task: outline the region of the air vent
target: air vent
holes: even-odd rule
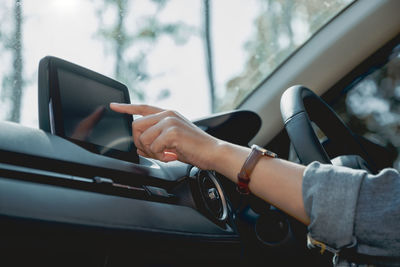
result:
[[[213,173],[209,171],[200,171],[198,174],[198,179],[201,195],[204,202],[205,207],[207,211],[212,217],[218,221],[222,221],[226,220],[228,214],[226,201],[225,196],[221,187],[218,181],[215,177]]]

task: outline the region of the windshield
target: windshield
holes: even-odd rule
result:
[[[0,67],[0,82],[1,120],[10,120],[34,127],[38,127],[37,86],[37,72],[39,60],[48,55],[56,56],[101,73],[122,82],[130,89],[131,103],[146,103],[176,110],[192,119],[202,117],[215,112],[233,109],[279,65],[319,29],[349,4],[353,0],[303,0],[299,1],[279,0],[139,0],[3,0],[0,4],[0,53],[2,60]]]

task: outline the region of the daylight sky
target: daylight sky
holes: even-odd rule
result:
[[[23,37],[24,47],[24,73],[28,80],[24,94],[21,124],[37,127],[37,68],[40,59],[47,55],[53,55],[73,62],[111,77],[113,77],[114,59],[105,46],[102,39],[96,36],[98,22],[91,0],[23,0],[24,19]],[[156,43],[148,53],[148,70],[155,77],[145,85],[149,96],[147,103],[177,110],[191,119],[198,118],[210,114],[209,92],[206,73],[204,45],[200,36],[193,36],[183,45],[177,45],[171,38],[163,37]],[[217,87],[223,87],[228,80],[242,71],[246,58],[244,44],[254,33],[254,20],[259,11],[256,0],[246,0],[246,4],[241,0],[220,0],[212,2],[212,34],[214,53],[215,75]],[[175,0],[169,2],[159,19],[166,22],[181,21],[201,28],[202,22],[202,1],[196,0]],[[135,1],[134,9],[139,14],[153,13],[154,5],[150,1]],[[171,93],[169,98],[157,102],[156,97],[158,90],[168,88]],[[138,26],[133,23],[127,27]]]

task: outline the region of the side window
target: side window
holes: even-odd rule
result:
[[[394,163],[394,168],[400,170],[400,66],[400,45],[397,45],[392,51],[386,63],[382,67],[370,69],[367,73],[358,78],[350,85],[344,89],[344,93],[340,100],[332,106],[335,110],[356,134],[360,135],[391,150],[397,150],[397,158]]]

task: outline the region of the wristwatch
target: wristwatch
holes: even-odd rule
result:
[[[251,151],[249,155],[243,165],[240,172],[238,174],[238,179],[237,190],[242,194],[249,194],[249,188],[250,176],[252,172],[259,160],[262,156],[265,156],[273,158],[277,158],[277,154],[276,154],[255,144],[251,146]]]

